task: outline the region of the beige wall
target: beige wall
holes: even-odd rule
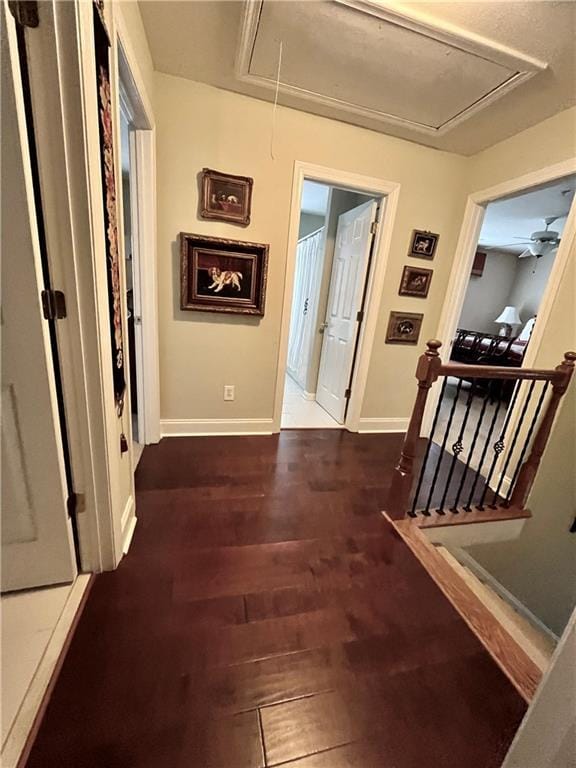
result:
[[[576,106],[542,122],[469,158],[467,173],[467,186],[470,193],[491,187],[499,183],[565,160],[576,155]]]
[[[509,302],[508,298],[514,284],[518,259],[514,254],[493,251],[489,251],[486,255],[485,267],[482,276],[471,275],[469,281],[464,303],[458,326],[463,329],[480,331],[493,334],[498,333],[499,327],[494,321]]]
[[[393,233],[390,261],[384,280],[382,310],[377,329],[363,412],[367,416],[408,416],[415,392],[414,373],[417,356],[425,339],[435,334],[463,210],[466,159],[372,132],[286,108],[278,108],[272,158],[271,149],[271,107],[267,103],[175,77],[155,73],[155,109],[157,122],[159,330],[160,342],[161,412],[163,419],[271,419],[273,412],[284,283],[290,202],[294,161],[302,160],[401,183],[399,206]],[[180,311],[178,233],[183,231],[270,243],[266,315],[261,319]],[[198,219],[198,173],[205,166],[254,177],[252,220],[249,228]],[[398,286],[413,227],[441,233],[431,292],[426,301],[398,296]],[[391,309],[424,312],[425,316],[419,347],[402,347],[383,344],[388,315]],[[236,384],[236,401],[222,402],[223,384]]]
[[[517,265],[513,287],[509,297],[507,303],[517,307],[523,323],[537,314],[541,299],[544,293],[555,258],[555,252],[536,259],[530,258],[519,259]]]

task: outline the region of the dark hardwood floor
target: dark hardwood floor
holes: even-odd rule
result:
[[[97,576],[27,763],[28,768],[256,768],[283,764],[295,768],[498,768],[526,707],[523,700],[380,512],[401,441],[401,435],[355,435],[338,430],[286,431],[275,437],[175,438],[145,449],[137,474],[137,526],[131,550],[116,571]]]

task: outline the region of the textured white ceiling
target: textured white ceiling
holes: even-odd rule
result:
[[[576,176],[572,176],[526,193],[490,203],[487,208],[479,240],[480,245],[502,248],[514,253],[520,253],[527,247],[519,240],[518,245],[514,246],[517,238],[528,240],[532,232],[545,229],[544,217],[558,216],[558,220],[550,225],[550,229],[562,233],[576,188]]]
[[[458,153],[472,154],[576,104],[576,2],[551,2],[535,0],[531,2],[511,2],[395,3],[395,7],[414,11],[436,24],[449,24],[548,63],[547,69],[441,136],[426,136],[410,128],[384,124],[369,117],[352,114],[332,105],[314,103],[293,95],[280,94],[280,103]],[[387,59],[378,48],[378,38],[355,37],[353,28],[340,29],[313,21],[315,12],[320,22],[323,13],[337,7],[329,0],[265,0],[264,10],[271,15],[262,50],[255,50],[254,66],[269,69],[273,60],[264,50],[286,37],[291,40],[291,50],[300,39],[303,48],[315,39],[319,46],[317,60],[299,67],[298,51],[286,60],[286,76],[299,78],[300,85],[349,94],[357,93],[372,99],[390,98],[409,115],[426,115],[440,120],[446,110],[473,96],[474,83],[463,81],[461,67],[448,68],[439,76],[410,89],[400,86],[404,70],[426,72],[426,54],[417,48],[399,60]],[[273,91],[255,84],[240,81],[235,77],[234,66],[245,2],[145,0],[140,7],[156,69],[270,101],[274,96]],[[498,69],[481,74],[498,79]],[[442,89],[444,77],[449,79],[449,88]]]

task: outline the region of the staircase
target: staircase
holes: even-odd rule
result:
[[[446,548],[432,544],[420,529],[415,520],[391,521],[399,534],[491,655],[526,701],[530,702],[550,661],[555,645],[552,640],[511,607],[486,584],[481,581]]]
[[[385,512],[392,520],[413,519],[422,529],[452,528],[465,525],[471,529],[485,529],[485,523],[495,524],[519,521],[512,534],[517,536],[530,513],[526,506],[560,403],[570,383],[576,359],[576,352],[566,352],[563,361],[553,369],[536,369],[443,363],[439,355],[440,341],[430,339],[425,353],[419,358],[416,374],[418,384],[417,395],[399,461],[394,471]],[[423,434],[423,419],[429,391],[438,381],[439,395],[428,436]],[[488,540],[494,540],[494,528]]]

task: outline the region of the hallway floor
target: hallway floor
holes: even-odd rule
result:
[[[97,576],[27,763],[28,768],[255,768],[280,765],[307,768],[498,768],[526,708],[523,700],[380,512],[403,435],[357,435],[337,430],[303,430],[270,437],[174,438],[146,448],[137,471],[138,521],[131,550],[116,571]]]
[[[290,375],[286,374],[284,396],[282,409],[281,428],[317,428],[321,429],[334,428],[343,428],[337,421],[314,400],[309,400],[304,397],[303,391]]]

